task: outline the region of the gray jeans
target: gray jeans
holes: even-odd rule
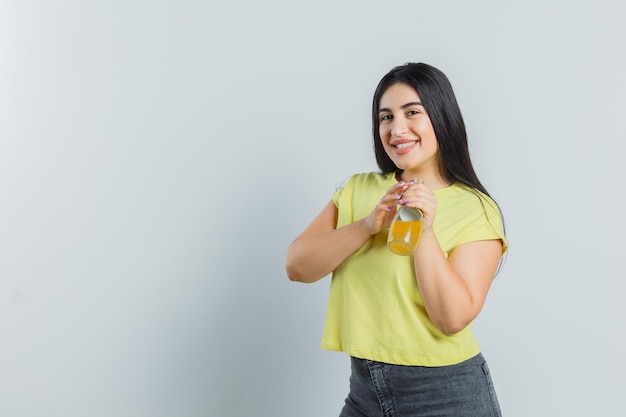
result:
[[[355,358],[351,359],[350,391],[340,415],[342,417],[441,417],[445,416],[456,417],[501,417],[501,413],[491,376],[485,358],[480,354],[459,364],[441,367],[402,366]]]

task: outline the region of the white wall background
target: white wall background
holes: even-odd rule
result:
[[[509,2],[496,0],[349,2],[138,0],[0,0],[0,416],[313,417],[338,415],[348,388],[348,357],[319,349],[329,279],[308,286],[289,282],[284,272],[285,248],[330,198],[333,188],[354,172],[376,170],[370,142],[370,102],[376,83],[391,67],[409,61],[426,61],[444,70],[453,82],[469,128],[472,153],[480,177],[504,210],[511,247],[507,263],[497,279],[476,328],[493,373],[506,417],[626,415],[623,397],[626,351],[623,244],[624,226],[622,180],[626,143],[623,125],[626,90],[624,6],[618,0]]]

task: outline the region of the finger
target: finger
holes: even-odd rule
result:
[[[409,188],[410,184],[407,182],[402,181],[397,183],[388,188],[387,193],[389,194],[394,193],[401,192],[401,190],[405,190]]]
[[[403,197],[404,196],[400,193],[394,193],[390,194],[387,194],[382,197],[379,203],[381,204],[392,205],[396,206]]]

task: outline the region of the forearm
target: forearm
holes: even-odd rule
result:
[[[371,236],[364,224],[364,220],[360,220],[345,226],[317,233],[304,235],[295,240],[289,247],[287,253],[287,275],[293,281],[309,283],[315,282],[331,273],[349,256],[360,248]]]
[[[432,322],[445,334],[453,334],[463,329],[474,319],[481,307],[476,305],[476,301],[472,299],[472,294],[461,276],[452,266],[444,254],[432,229],[422,234],[414,255],[416,279],[427,311]]]

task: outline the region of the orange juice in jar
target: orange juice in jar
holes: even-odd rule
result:
[[[411,207],[402,206],[398,210],[390,226],[387,243],[388,248],[394,253],[400,255],[412,255],[415,249],[421,233],[423,216],[421,210]]]

